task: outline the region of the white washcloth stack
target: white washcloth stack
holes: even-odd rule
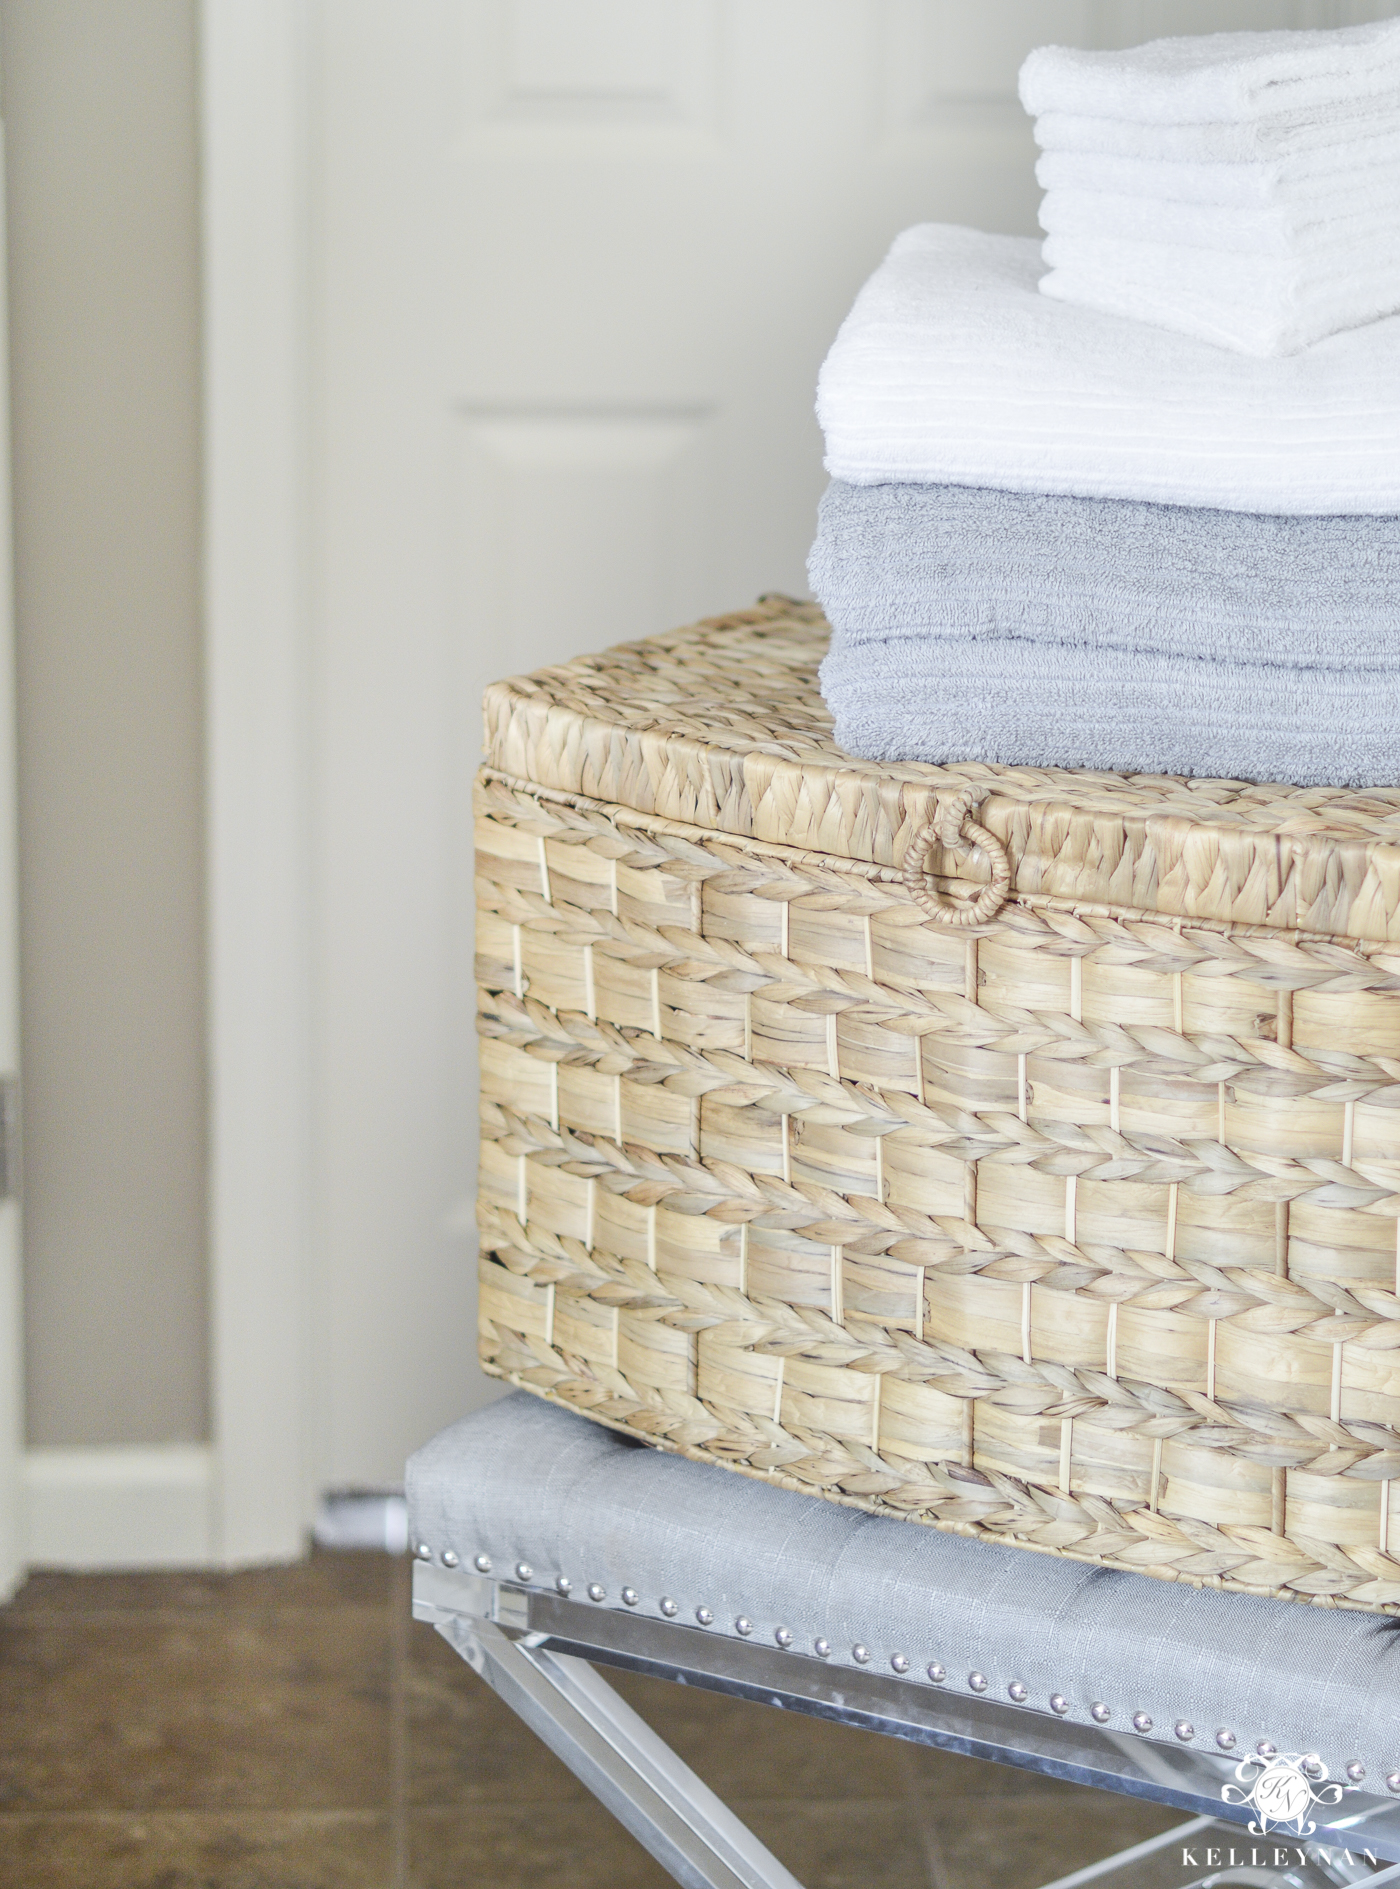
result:
[[[1400,310],[1400,19],[1338,30],[1224,34],[1162,40],[1119,53],[1049,47],[1032,52],[1021,71],[1021,98],[1036,121],[1046,264],[1040,290],[1051,297],[1170,328],[1255,356],[1290,355],[1327,336]]]

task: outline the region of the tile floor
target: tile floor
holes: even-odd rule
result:
[[[377,1554],[319,1554],[298,1567],[227,1575],[34,1576],[0,1618],[0,1889],[569,1889],[665,1889],[666,1876],[430,1630],[408,1618],[408,1565]],[[1027,1889],[1169,1825],[1176,1814],[662,1682],[616,1676],[629,1699],[812,1889]]]

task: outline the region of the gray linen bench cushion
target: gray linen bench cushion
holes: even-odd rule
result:
[[[992,1698],[1018,1680],[1029,1689],[1026,1709],[1048,1714],[1051,1694],[1064,1695],[1071,1719],[1087,1724],[1095,1702],[1111,1708],[1110,1728],[1128,1731],[1135,1713],[1150,1715],[1154,1738],[1171,1745],[1178,1720],[1195,1727],[1194,1748],[1215,1752],[1217,1731],[1233,1731],[1240,1757],[1265,1738],[1284,1751],[1318,1753],[1335,1779],[1359,1759],[1374,1791],[1400,1764],[1400,1636],[1376,1615],[1194,1588],[875,1517],[646,1447],[523,1392],[516,1392],[446,1430],[412,1457],[407,1475],[411,1541],[458,1554],[466,1570],[483,1553],[503,1579],[525,1562],[537,1586],[567,1576],[579,1601],[591,1582],[605,1589],[603,1605],[624,1611],[623,1586],[637,1591],[637,1610],[657,1618],[662,1597],[679,1603],[679,1620],[693,1623],[697,1606],[713,1610],[712,1633],[734,1636],[740,1616],[771,1646],[777,1629],[791,1631],[793,1651],[811,1654],[818,1637],[830,1642],[832,1663],[854,1666],[853,1647],[867,1649],[872,1672],[903,1656],[922,1685],[930,1662],[946,1667],[946,1687],[966,1690],[972,1673],[985,1675]]]

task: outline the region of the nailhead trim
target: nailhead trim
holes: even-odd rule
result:
[[[1361,1759],[1351,1759],[1343,1768],[1349,1783],[1359,1786],[1368,1774]],[[1007,1696],[1018,1705],[1029,1702],[1029,1688],[1020,1680],[1011,1680],[1006,1687]],[[1224,1752],[1234,1752],[1239,1741],[1235,1732],[1223,1727],[1215,1735],[1215,1744]],[[943,1685],[948,1672],[942,1662],[934,1660],[924,1668],[928,1683]],[[1145,1736],[1153,1731],[1154,1720],[1142,1710],[1132,1713],[1132,1729]],[[889,1655],[889,1667],[901,1678],[911,1671],[910,1657],[898,1652]],[[1171,1727],[1176,1738],[1185,1744],[1197,1737],[1189,1720],[1179,1719]],[[1070,1702],[1058,1692],[1048,1696],[1049,1711],[1062,1718],[1070,1712]],[[971,1670],[967,1682],[971,1692],[985,1694],[991,1682],[981,1671]],[[1102,1702],[1093,1702],[1088,1715],[1100,1726],[1112,1719],[1112,1709]],[[773,1630],[774,1641],[783,1651],[792,1648],[795,1636],[790,1629],[780,1625]],[[1315,1778],[1324,1770],[1319,1755],[1312,1752],[1301,1762],[1305,1774]],[[859,1666],[869,1665],[872,1655],[865,1643],[854,1642],[850,1657]],[[755,1630],[753,1621],[742,1613],[734,1619],[734,1631],[742,1637],[750,1637]],[[679,1602],[663,1596],[657,1604],[663,1616],[673,1620],[680,1612]],[[703,1628],[714,1624],[714,1611],[702,1603],[694,1609],[694,1618]],[[481,1574],[492,1573],[492,1557],[481,1551],[473,1557],[472,1566]],[[831,1657],[832,1644],[825,1636],[814,1638],[813,1652],[822,1660]],[[1269,1739],[1260,1739],[1254,1749],[1267,1762],[1277,1756],[1277,1748]],[[573,1592],[573,1581],[560,1573],[554,1580],[555,1591],[567,1599]],[[1400,1770],[1387,1771],[1384,1780],[1387,1791],[1400,1797]],[[516,1564],[515,1577],[525,1584],[534,1581],[534,1569],[524,1561]],[[434,1557],[430,1544],[421,1541],[414,1544],[414,1558],[430,1562]],[[637,1589],[624,1585],[619,1596],[629,1608],[640,1604]],[[591,1601],[602,1602],[607,1591],[595,1581],[584,1589]],[[443,1549],[439,1558],[449,1570],[459,1565],[459,1558],[453,1549]]]

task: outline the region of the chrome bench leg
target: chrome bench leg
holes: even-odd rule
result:
[[[453,1615],[436,1622],[439,1633],[685,1889],[801,1889],[801,1885],[585,1660],[530,1646],[529,1638],[513,1639],[488,1620]]]
[[[421,1613],[505,1702],[685,1889],[802,1889],[798,1882],[585,1659],[548,1649],[543,1632],[508,1633],[481,1612],[448,1612],[426,1599]],[[1207,1815],[1188,1819],[1161,1834],[1048,1883],[1042,1889],[1348,1889],[1400,1889],[1400,1864],[1376,1867],[1367,1857],[1279,1833],[1255,1839],[1240,1825]]]

